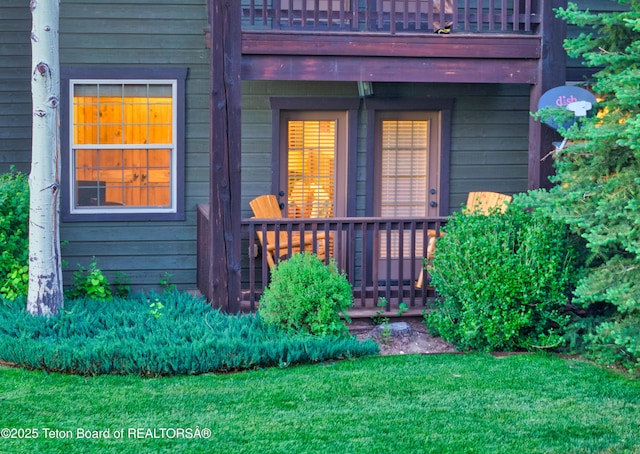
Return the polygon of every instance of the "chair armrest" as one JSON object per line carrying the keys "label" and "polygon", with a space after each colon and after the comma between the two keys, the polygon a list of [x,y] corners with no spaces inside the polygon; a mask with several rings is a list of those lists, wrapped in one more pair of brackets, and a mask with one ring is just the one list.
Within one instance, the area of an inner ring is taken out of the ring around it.
{"label": "chair armrest", "polygon": [[[300,248],[301,244],[299,237],[298,232],[293,232],[291,245],[292,249]],[[313,243],[313,233],[309,232],[305,232],[304,238],[304,242],[303,246],[311,246]],[[318,232],[315,237],[318,244],[325,241],[326,236],[324,232]],[[279,249],[281,250],[289,248],[289,242],[285,241],[279,242]],[[267,251],[271,252],[275,251],[275,244],[267,244]]]}
{"label": "chair armrest", "polygon": [[[289,243],[287,242],[280,242],[279,245],[279,249],[281,250],[290,248],[289,247]],[[291,247],[295,249],[300,247],[300,242],[298,241],[294,241],[291,243]],[[268,244],[267,247],[267,251],[271,252],[275,251],[275,244]]]}

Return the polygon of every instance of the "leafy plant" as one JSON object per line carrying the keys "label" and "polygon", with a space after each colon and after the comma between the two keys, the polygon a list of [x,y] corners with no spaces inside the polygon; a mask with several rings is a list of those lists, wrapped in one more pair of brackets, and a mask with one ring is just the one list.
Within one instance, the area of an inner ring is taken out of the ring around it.
{"label": "leafy plant", "polygon": [[114,296],[122,298],[126,298],[130,295],[131,291],[130,283],[130,279],[126,273],[122,272],[116,272],[114,282],[113,280]]}
{"label": "leafy plant", "polygon": [[402,302],[399,305],[397,313],[399,317],[403,315],[405,312],[409,310],[409,308],[406,303]]}
{"label": "leafy plant", "polygon": [[593,254],[588,271],[576,289],[576,303],[585,308],[605,303],[611,307],[607,318],[585,334],[584,343],[593,356],[607,363],[619,363],[631,369],[637,368],[640,360],[640,232],[640,185],[640,106],[637,95],[640,78],[640,2],[619,1],[625,5],[622,12],[593,13],[579,10],[574,3],[558,10],[559,16],[571,24],[579,25],[586,32],[565,42],[565,48],[571,57],[582,59],[587,66],[598,68],[591,87],[598,99],[597,116],[583,118],[567,129],[560,128],[561,134],[570,140],[565,148],[554,155],[555,186],[548,191],[538,191],[531,194],[531,203],[555,219],[567,224],[584,239]]}
{"label": "leafy plant", "polygon": [[350,322],[347,310],[353,303],[352,289],[345,275],[339,272],[334,259],[327,265],[314,254],[305,252],[296,254],[289,259],[278,264],[271,272],[271,281],[260,300],[259,313],[266,323],[276,325],[293,332],[303,332],[321,336],[347,333],[347,327],[341,317]]}
{"label": "leafy plant", "polygon": [[0,288],[0,296],[11,301],[19,297],[27,294],[28,288],[28,265],[21,265],[15,264],[7,276],[5,281]]}
{"label": "leafy plant", "polygon": [[165,307],[158,297],[157,296],[149,306],[149,314],[156,320],[162,317],[163,313],[162,311]]}
{"label": "leafy plant", "polygon": [[164,288],[166,292],[167,291],[174,291],[177,289],[176,288],[175,284],[171,283],[170,281],[173,276],[173,274],[168,272],[165,272],[159,282],[160,286]]}
{"label": "leafy plant", "polygon": [[0,243],[1,247],[0,254],[0,296],[8,300],[13,300],[18,297],[27,294],[28,274],[28,240],[29,198],[29,188],[27,176],[22,173],[16,172],[13,167],[9,173],[0,175]]}
{"label": "leafy plant", "polygon": [[387,321],[382,327],[380,334],[381,340],[385,345],[389,345],[390,340],[391,336],[391,330]]}
{"label": "leafy plant", "polygon": [[109,281],[103,273],[97,266],[97,261],[94,259],[90,264],[88,270],[81,266],[74,274],[74,283],[72,288],[68,290],[67,297],[72,299],[81,298],[93,298],[99,300],[112,300],[113,296]]}
{"label": "leafy plant", "polygon": [[377,305],[380,309],[374,313],[371,317],[372,323],[375,325],[381,325],[389,323],[389,318],[384,315],[386,307],[388,303],[385,297],[379,297],[378,300]]}
{"label": "leafy plant", "polygon": [[515,199],[504,214],[496,212],[486,215],[461,212],[451,217],[445,229],[446,233],[439,241],[431,269],[432,282],[440,298],[436,303],[436,309],[425,315],[425,321],[430,330],[465,350],[504,351],[558,346],[569,317],[563,314],[576,280],[576,257],[570,236],[562,224],[553,222],[539,212],[528,213]]}

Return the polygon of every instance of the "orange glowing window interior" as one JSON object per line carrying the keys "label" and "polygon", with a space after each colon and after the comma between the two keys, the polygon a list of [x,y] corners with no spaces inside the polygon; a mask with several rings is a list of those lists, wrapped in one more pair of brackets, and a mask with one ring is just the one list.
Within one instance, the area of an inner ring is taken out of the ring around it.
{"label": "orange glowing window interior", "polygon": [[336,120],[293,120],[288,122],[288,180],[289,202],[289,216],[301,218],[319,218],[334,217],[334,192],[336,176],[335,171],[336,141]]}
{"label": "orange glowing window interior", "polygon": [[174,202],[172,195],[172,171],[175,154],[175,119],[174,86],[170,83],[114,83],[84,82],[73,85],[73,105],[72,144],[73,154],[74,208],[170,208]]}

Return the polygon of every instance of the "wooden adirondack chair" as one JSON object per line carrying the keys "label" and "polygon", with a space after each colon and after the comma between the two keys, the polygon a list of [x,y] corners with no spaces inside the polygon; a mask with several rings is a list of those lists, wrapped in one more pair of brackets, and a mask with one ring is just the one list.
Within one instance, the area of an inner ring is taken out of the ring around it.
{"label": "wooden adirondack chair", "polygon": [[[285,231],[279,232],[278,251],[276,257],[276,232],[271,231],[266,233],[266,243],[262,232],[258,231],[257,235],[260,242],[266,252],[266,258],[270,269],[275,265],[277,259],[284,258],[289,255],[289,234]],[[275,219],[284,218],[277,199],[274,195],[269,194],[258,196],[249,203],[256,218]],[[298,252],[302,250],[313,251],[313,234],[309,233],[304,235],[301,243],[301,237],[299,232],[291,232],[291,254]],[[324,241],[325,237],[325,233],[317,232],[316,237],[317,246],[316,255],[323,260],[325,259],[325,246]]]}
{"label": "wooden adirondack chair", "polygon": [[[489,215],[494,209],[502,213],[506,211],[508,203],[512,201],[513,197],[505,194],[493,192],[484,191],[482,192],[470,192],[466,203],[465,212],[477,213],[485,215]],[[434,256],[436,239],[436,231],[429,231],[429,241],[427,251],[427,260],[432,260]],[[424,277],[424,269],[422,269],[418,279],[415,284],[416,288],[422,288]]]}
{"label": "wooden adirondack chair", "polygon": [[493,209],[496,209],[503,214],[506,210],[508,203],[512,201],[513,197],[505,194],[493,192],[488,192],[471,192],[469,193],[466,205],[466,210],[472,212],[479,212],[487,216]]}

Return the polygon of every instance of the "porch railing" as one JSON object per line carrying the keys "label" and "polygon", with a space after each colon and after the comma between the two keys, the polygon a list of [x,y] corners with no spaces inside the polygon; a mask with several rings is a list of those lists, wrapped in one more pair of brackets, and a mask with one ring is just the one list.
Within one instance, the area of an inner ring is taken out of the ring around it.
{"label": "porch railing", "polygon": [[[275,232],[275,250],[279,250],[279,235],[284,231],[289,247],[289,254],[293,253],[291,237],[295,234],[301,237],[305,234],[312,237],[312,245],[306,248],[312,252],[322,249],[329,251],[324,260],[335,259],[339,269],[344,272],[354,291],[354,306],[351,312],[373,313],[381,299],[387,303],[386,310],[396,312],[401,302],[414,312],[419,312],[428,306],[428,301],[433,295],[433,289],[428,286],[428,277],[423,268],[423,260],[426,255],[429,235],[439,234],[445,219],[404,218],[358,218],[305,219],[244,219],[241,224],[243,242],[247,242],[246,266],[243,266],[243,291],[245,306],[250,310],[255,310],[261,294],[269,281],[269,269],[266,257],[266,245],[261,245],[258,239],[258,231],[266,238],[266,232]],[[422,278],[422,286],[417,282]]]}
{"label": "porch railing", "polygon": [[379,32],[391,34],[402,33],[430,32],[447,24],[451,25],[452,30],[460,32],[488,32],[535,33],[535,28],[539,21],[539,9],[541,0],[344,0],[242,0],[243,30],[292,30],[360,32]]}
{"label": "porch railing", "polygon": [[[335,259],[339,269],[344,272],[353,289],[354,305],[350,313],[354,316],[369,316],[380,309],[377,305],[381,299],[385,300],[387,313],[394,314],[402,302],[407,305],[410,313],[417,314],[428,307],[434,296],[433,288],[429,286],[429,276],[423,269],[423,259],[427,255],[428,239],[434,235],[438,236],[442,227],[446,222],[446,218],[404,218],[357,217],[353,218],[311,219],[242,219],[241,224],[242,264],[242,293],[241,310],[252,311],[257,309],[259,300],[270,278],[266,247],[259,242],[257,233],[261,232],[264,239],[267,232],[275,232],[276,250],[280,247],[279,242],[296,235],[307,235],[312,237],[312,243],[308,248],[311,252],[323,249],[330,251],[324,260]],[[198,287],[205,295],[209,276],[209,266],[211,250],[209,242],[209,205],[199,205],[197,212],[197,230],[198,256],[197,273]],[[422,273],[422,286],[418,283]]]}

